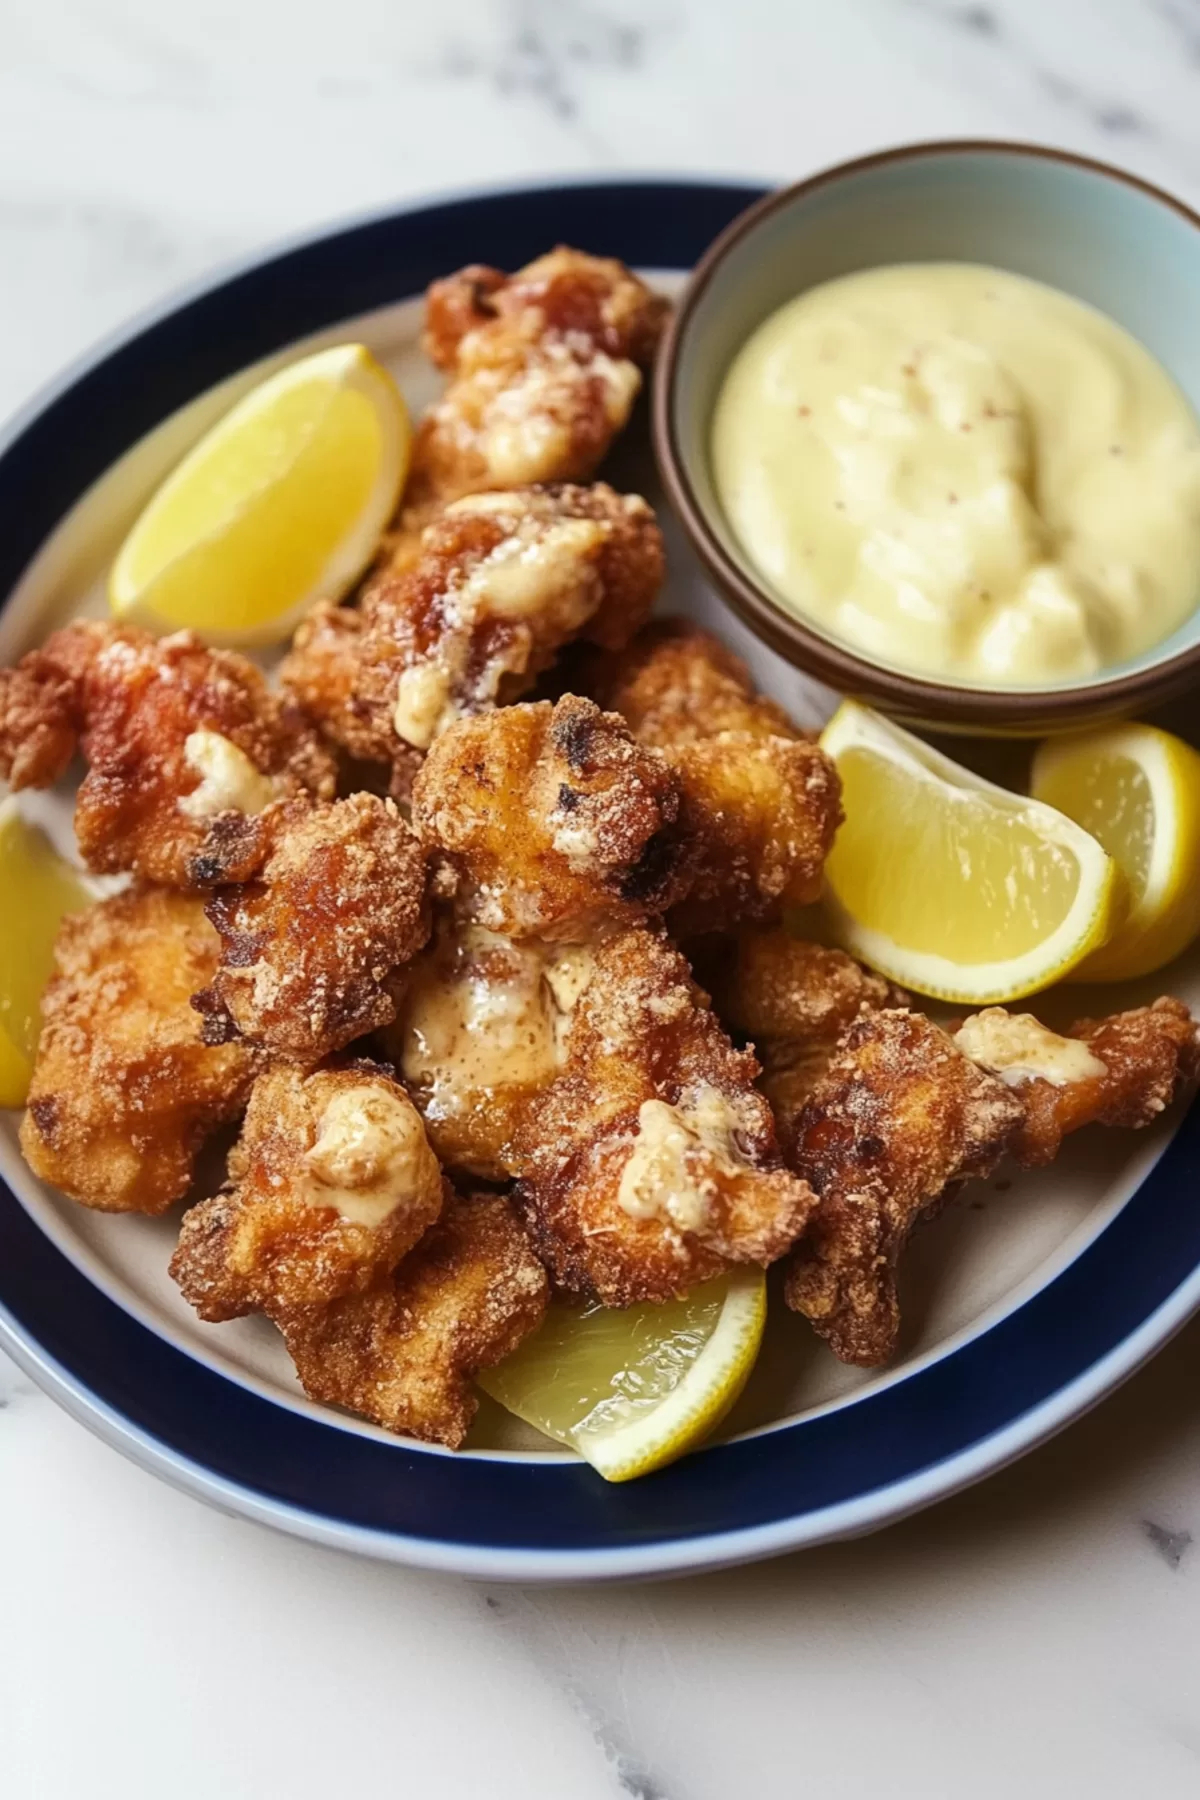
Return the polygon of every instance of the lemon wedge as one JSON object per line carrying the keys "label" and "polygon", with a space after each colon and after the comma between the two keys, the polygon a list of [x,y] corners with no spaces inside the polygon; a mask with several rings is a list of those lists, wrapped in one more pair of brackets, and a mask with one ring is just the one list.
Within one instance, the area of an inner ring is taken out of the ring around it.
{"label": "lemon wedge", "polygon": [[973,774],[864,706],[848,701],[837,712],[820,739],[842,775],[845,818],[827,864],[826,920],[833,939],[879,971],[924,995],[972,1005],[1007,1001],[1038,991],[1062,977],[1108,939],[1120,918],[1126,892],[1116,863],[1086,830],[1045,804],[1009,793]]}
{"label": "lemon wedge", "polygon": [[77,872],[59,856],[43,832],[23,817],[14,798],[0,803],[0,1107],[18,1107],[25,1104],[41,1022],[40,1001],[52,968],[55,938],[63,915],[91,904],[92,895]]}
{"label": "lemon wedge", "polygon": [[485,1391],[518,1417],[580,1453],[607,1481],[620,1482],[644,1475],[684,1455],[712,1431],[740,1395],[758,1353],[766,1320],[766,1277],[759,1269],[740,1269],[698,1287],[683,1300],[618,1310],[555,1304],[541,1328],[510,1357],[478,1378]]}
{"label": "lemon wedge", "polygon": [[108,595],[115,616],[160,631],[189,627],[213,643],[249,645],[280,641],[316,598],[340,596],[366,567],[401,493],[410,458],[411,426],[404,402],[393,380],[363,345],[351,343],[313,354],[285,368],[250,392],[199,442],[154,495],[123,544],[111,572]]}
{"label": "lemon wedge", "polygon": [[1073,981],[1116,981],[1148,974],[1176,957],[1200,932],[1200,754],[1169,732],[1133,723],[1049,743],[1040,748],[1033,763],[1033,795],[1071,817],[1095,837],[1123,870],[1133,900],[1129,911],[1113,938],[1072,971]]}

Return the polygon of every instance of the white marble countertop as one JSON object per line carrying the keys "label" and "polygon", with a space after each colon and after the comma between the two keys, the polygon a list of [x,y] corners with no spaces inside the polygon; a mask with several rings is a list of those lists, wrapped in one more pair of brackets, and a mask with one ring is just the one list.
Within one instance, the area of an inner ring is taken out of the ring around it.
{"label": "white marble countertop", "polygon": [[[1173,1800],[1200,1792],[1200,1385],[1196,1324],[1130,1385],[1062,1438],[983,1487],[868,1541],[677,1585],[580,1592],[497,1589],[356,1562],[224,1518],[165,1488],[92,1440],[0,1358],[0,1792],[14,1800],[186,1800],[397,1792],[505,1800],[727,1800],[727,1796],[992,1800],[1149,1792]],[[1034,137],[1109,157],[1200,200],[1200,0],[492,0],[203,0],[0,0],[0,415],[126,316],[215,264],[283,234],[424,190],[554,172],[652,169],[784,177],[891,141],[946,134]]]}

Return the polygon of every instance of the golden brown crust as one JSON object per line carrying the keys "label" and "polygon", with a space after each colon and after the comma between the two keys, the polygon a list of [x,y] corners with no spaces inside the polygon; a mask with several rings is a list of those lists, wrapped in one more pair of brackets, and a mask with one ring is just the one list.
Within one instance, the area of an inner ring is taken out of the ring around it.
{"label": "golden brown crust", "polygon": [[672,931],[683,938],[777,919],[785,905],[806,905],[820,896],[824,862],[841,818],[840,783],[835,767],[817,745],[795,729],[781,709],[756,691],[744,664],[708,633],[677,619],[649,625],[619,656],[596,664],[589,683],[599,699],[625,716],[638,740],[662,751],[680,775],[686,827],[697,845],[697,874],[691,892],[671,916]]}
{"label": "golden brown crust", "polygon": [[258,877],[249,884],[220,889],[209,902],[208,915],[222,939],[222,962],[212,983],[196,999],[210,1043],[239,1034],[277,1056],[311,1066],[395,1017],[392,978],[426,942],[429,929],[425,851],[392,802],[363,793],[312,808],[298,802],[278,819],[272,850]]}
{"label": "golden brown crust", "polygon": [[697,848],[697,877],[687,897],[671,914],[672,931],[683,938],[744,923],[768,923],[778,918],[784,907],[810,904],[821,896],[824,864],[841,818],[841,784],[833,763],[816,744],[730,732],[668,755],[680,778],[686,826]]}
{"label": "golden brown crust", "polygon": [[782,1166],[769,1107],[753,1085],[758,1070],[752,1054],[734,1050],[681,957],[662,934],[635,929],[600,942],[568,1036],[564,1072],[529,1108],[516,1139],[516,1154],[525,1172],[516,1192],[537,1248],[561,1286],[616,1306],[680,1295],[735,1262],[769,1263],[787,1250],[801,1231],[815,1202],[811,1189]]}
{"label": "golden brown crust", "polygon": [[628,647],[613,656],[595,659],[590,666],[588,691],[603,705],[622,714],[640,740],[668,752],[730,730],[759,738],[780,737],[794,739],[805,737],[777,704],[757,691],[747,665],[721,639],[684,619],[675,617],[656,620],[642,629]]}
{"label": "golden brown crust", "polygon": [[558,1074],[566,1032],[586,974],[587,947],[550,945],[539,940],[516,941],[449,918],[441,919],[434,945],[406,971],[396,1023],[382,1039],[421,1115],[438,1156],[448,1168],[500,1183],[520,1172],[512,1143],[527,1106]]}
{"label": "golden brown crust", "polygon": [[[131,871],[164,885],[190,890],[250,874],[264,847],[258,824],[274,804],[298,794],[333,796],[334,764],[296,708],[271,694],[259,669],[237,654],[208,649],[190,632],[159,639],[133,628],[86,621],[66,628],[6,676],[0,707],[0,738],[20,729],[28,734],[29,752],[0,749],[0,759],[25,783],[55,779],[68,760],[67,738],[75,734],[90,768],[79,789],[74,820],[79,847],[89,868],[108,873]],[[232,748],[259,790],[254,816],[218,798],[205,803],[203,768],[195,761],[196,734],[210,734]]]}
{"label": "golden brown crust", "polygon": [[508,1356],[541,1322],[549,1295],[546,1275],[529,1246],[510,1203],[499,1195],[462,1198],[450,1193],[440,1219],[389,1280],[365,1294],[342,1299],[329,1306],[280,1314],[278,1320],[306,1391],[317,1401],[348,1408],[389,1430],[454,1447],[461,1445],[478,1404],[470,1377]]}
{"label": "golden brown crust", "polygon": [[790,1164],[816,1189],[821,1204],[786,1270],[785,1294],[790,1307],[804,1313],[840,1360],[870,1366],[886,1361],[895,1348],[899,1323],[895,1266],[913,1225],[936,1206],[952,1181],[988,1174],[1012,1142],[1024,1117],[1019,1099],[1000,1082],[962,1056],[949,1036],[919,1013],[889,1009],[861,1014],[849,1025],[827,1070],[797,1120]]}
{"label": "golden brown crust", "polygon": [[645,619],[664,576],[661,533],[646,501],[598,485],[497,492],[468,497],[441,513],[416,540],[408,536],[365,587],[358,610],[321,608],[299,628],[281,680],[336,743],[353,756],[396,765],[396,792],[405,794],[425,750],[453,721],[518,699],[562,646],[581,634],[600,644],[623,644]]}
{"label": "golden brown crust", "polygon": [[458,359],[461,340],[468,332],[488,325],[497,316],[490,302],[511,280],[500,270],[488,265],[472,264],[431,283],[426,293],[424,325],[421,340],[422,348],[437,368],[452,373]]}
{"label": "golden brown crust", "polygon": [[778,928],[771,930],[745,930],[732,937],[705,939],[690,947],[696,974],[711,993],[715,1010],[736,1037],[750,1040],[763,1069],[759,1085],[771,1103],[786,1160],[793,1142],[797,1116],[831,1059],[842,1032],[860,1011],[909,1006],[908,994],[884,978],[869,971],[841,950],[801,940]]}
{"label": "golden brown crust", "polygon": [[444,1180],[419,1118],[402,1089],[381,1066],[358,1061],[305,1074],[285,1065],[268,1070],[255,1084],[239,1141],[230,1156],[231,1187],[187,1211],[169,1272],[205,1321],[223,1321],[254,1312],[318,1305],[364,1290],[393,1269],[439,1215],[444,1199]]}
{"label": "golden brown crust", "polygon": [[1021,1080],[1014,1089],[1024,1108],[1024,1121],[1011,1150],[1018,1161],[1027,1168],[1052,1162],[1065,1136],[1093,1122],[1136,1130],[1152,1123],[1184,1088],[1194,1082],[1200,1069],[1196,1022],[1182,1001],[1163,997],[1148,1006],[1100,1019],[1083,1019],[1070,1026],[1066,1037],[1084,1042],[1104,1067],[1093,1075],[1059,1084],[1040,1078]]}
{"label": "golden brown crust", "polygon": [[620,263],[560,247],[509,277],[477,264],[433,285],[429,294],[424,348],[450,378],[448,388],[419,423],[403,517],[408,521],[457,496],[521,484],[587,480],[627,420],[664,325],[669,306]]}
{"label": "golden brown crust", "polygon": [[362,661],[361,639],[366,616],[361,608],[323,600],[298,625],[282,670],[283,687],[318,724],[330,741],[349,756],[367,763],[388,761],[395,735],[356,696]]}
{"label": "golden brown crust", "polygon": [[199,898],[155,889],[133,889],[64,920],[57,940],[54,972],[43,1000],[43,1026],[20,1140],[32,1170],[75,1200],[100,1210],[160,1213],[185,1194],[191,1182],[195,1155],[213,1128],[241,1112],[253,1077],[254,1059],[245,1045],[206,1046],[189,996],[215,972],[220,946]]}
{"label": "golden brown crust", "polygon": [[53,633],[44,645],[26,654],[17,666],[0,670],[0,778],[8,780],[14,789],[49,787],[65,773],[75,753],[84,723],[82,681],[101,641],[102,626],[83,629],[69,628]]}
{"label": "golden brown crust", "polygon": [[636,744],[621,719],[576,696],[566,696],[553,706],[548,702],[517,705],[453,726],[433,747],[413,788],[413,821],[419,835],[454,881],[459,914],[491,930],[518,938],[587,939],[603,922],[632,923],[659,912],[686,887],[690,872],[679,824],[679,793],[675,774],[659,755]]}

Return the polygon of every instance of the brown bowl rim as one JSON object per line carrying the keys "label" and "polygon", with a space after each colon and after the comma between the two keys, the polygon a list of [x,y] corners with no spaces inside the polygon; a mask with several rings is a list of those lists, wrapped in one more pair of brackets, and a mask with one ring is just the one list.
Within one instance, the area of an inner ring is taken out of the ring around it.
{"label": "brown bowl rim", "polygon": [[672,406],[681,345],[695,309],[727,255],[768,216],[796,200],[853,175],[894,163],[957,154],[1004,154],[1066,164],[1129,187],[1166,206],[1200,233],[1200,213],[1150,181],[1098,159],[1059,148],[1017,140],[969,138],[916,141],[840,162],[763,196],[734,218],[713,241],[696,266],[672,315],[655,363],[650,420],[656,458],[668,497],[690,540],[724,599],[754,632],[785,659],[840,692],[881,700],[888,709],[935,724],[973,723],[992,728],[1034,727],[1052,718],[1059,724],[1083,724],[1098,714],[1115,713],[1174,698],[1186,690],[1200,659],[1200,640],[1159,664],[1112,680],[1068,689],[990,689],[931,681],[868,661],[805,625],[744,572],[723,549],[692,486],[676,438]]}

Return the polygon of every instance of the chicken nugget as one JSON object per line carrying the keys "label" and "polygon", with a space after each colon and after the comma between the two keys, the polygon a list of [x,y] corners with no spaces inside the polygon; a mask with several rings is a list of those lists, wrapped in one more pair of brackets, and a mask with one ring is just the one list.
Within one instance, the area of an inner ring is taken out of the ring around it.
{"label": "chicken nugget", "polygon": [[332,798],[335,779],[334,763],[296,707],[271,694],[260,671],[240,655],[208,648],[186,631],[159,640],[135,628],[90,621],[67,626],[13,669],[0,671],[0,773],[19,785],[46,785],[63,773],[77,743],[89,765],[76,800],[75,830],[87,866],[106,873],[131,871],[148,880],[186,890],[247,877],[264,854],[266,839],[257,828],[280,802],[300,794]]}
{"label": "chicken nugget", "polygon": [[1153,1122],[1200,1070],[1196,1023],[1187,1007],[1177,999],[1159,998],[1153,1004],[1098,1020],[1080,1019],[1063,1036],[1049,1030],[1029,1014],[1012,1014],[996,1006],[966,1018],[957,1029],[955,1043],[965,1055],[1000,1078],[1018,1097],[1026,1115],[1011,1151],[1025,1167],[1052,1162],[1065,1136],[1092,1122],[1137,1130]]}
{"label": "chicken nugget", "polygon": [[432,285],[428,295],[424,344],[428,354],[450,377],[447,388],[418,424],[402,525],[461,495],[526,484],[587,480],[628,418],[670,309],[621,263],[560,247],[510,276],[476,264]]}
{"label": "chicken nugget", "polygon": [[712,997],[716,1012],[738,1039],[750,1041],[763,1070],[759,1085],[772,1105],[785,1157],[789,1156],[797,1115],[829,1062],[843,1030],[860,1011],[908,1006],[908,994],[883,977],[870,972],[841,950],[801,940],[780,928],[769,930],[745,930],[730,938],[705,939],[692,948],[693,967]]}
{"label": "chicken nugget", "polygon": [[499,1183],[520,1172],[512,1145],[516,1130],[532,1099],[549,1085],[560,1070],[573,1011],[591,970],[589,946],[512,939],[445,917],[432,947],[407,972],[396,1023],[382,1038],[423,1118],[433,1146],[445,1166]]}
{"label": "chicken nugget", "polygon": [[81,1203],[103,1211],[161,1213],[188,1191],[199,1146],[216,1127],[242,1111],[256,1069],[252,1052],[245,1045],[206,1046],[189,998],[214,975],[220,951],[219,938],[204,916],[202,898],[151,888],[135,888],[62,920],[56,945],[54,969],[42,1005],[43,1022],[20,1140],[26,1160],[37,1175]]}
{"label": "chicken nugget", "polygon": [[293,805],[277,821],[271,853],[254,882],[218,890],[209,901],[208,914],[222,941],[222,959],[213,981],[193,1002],[205,1016],[205,1040],[217,1043],[238,1035],[263,1046],[274,1056],[312,1066],[366,1033],[390,1023],[395,1015],[394,978],[428,938],[425,852],[393,803],[361,792],[346,799],[317,806]]}
{"label": "chicken nugget", "polygon": [[602,713],[592,702],[569,694],[559,701],[520,704],[456,725],[436,742],[413,787],[413,820],[418,833],[453,884],[459,915],[509,937],[584,941],[606,923],[630,923],[658,913],[686,888],[691,874],[680,822],[679,788],[675,774],[661,756],[636,744],[618,715]]}
{"label": "chicken nugget", "polygon": [[427,748],[454,721],[513,701],[528,688],[562,646],[581,634],[605,646],[623,644],[646,617],[664,576],[661,533],[646,501],[597,485],[488,493],[463,499],[443,511],[414,542],[408,540],[367,584],[357,610],[324,606],[299,628],[281,680],[334,742],[355,758],[394,765],[394,791],[403,798]]}
{"label": "chicken nugget", "polygon": [[470,1378],[508,1356],[542,1321],[548,1298],[547,1275],[530,1248],[510,1203],[500,1195],[463,1198],[451,1193],[438,1221],[390,1278],[363,1295],[348,1296],[327,1306],[280,1313],[277,1318],[305,1390],[313,1399],[358,1413],[391,1431],[458,1448],[479,1405]]}
{"label": "chicken nugget", "polygon": [[306,1074],[282,1064],[265,1072],[255,1084],[240,1139],[230,1156],[230,1188],[188,1210],[169,1270],[187,1299],[205,1321],[223,1321],[250,1313],[319,1305],[367,1288],[392,1269],[438,1217],[444,1201],[444,1180],[420,1119],[404,1091],[381,1066],[360,1059]]}
{"label": "chicken nugget", "polygon": [[895,1265],[914,1225],[938,1206],[951,1182],[988,1174],[1018,1135],[1025,1115],[1020,1100],[1003,1083],[964,1056],[948,1035],[919,1013],[889,1009],[861,1013],[847,1028],[828,1067],[796,1121],[789,1164],[815,1188],[820,1203],[786,1270],[785,1291],[788,1306],[805,1314],[839,1359],[869,1367],[886,1361],[895,1348],[899,1325]]}
{"label": "chicken nugget", "polygon": [[524,1169],[516,1193],[536,1248],[560,1285],[615,1307],[681,1295],[735,1263],[769,1264],[792,1246],[817,1201],[810,1187],[783,1167],[769,1106],[753,1085],[759,1067],[751,1054],[734,1050],[682,957],[662,934],[640,928],[600,941],[566,1041],[565,1067],[554,1083],[530,1105],[516,1137],[516,1158]]}
{"label": "chicken nugget", "polygon": [[649,625],[620,655],[596,661],[588,683],[599,701],[626,716],[637,740],[662,751],[680,776],[686,825],[697,846],[696,875],[689,894],[671,915],[672,931],[682,938],[778,919],[785,905],[806,905],[820,896],[824,864],[841,818],[841,785],[835,766],[813,741],[795,728],[777,705],[758,694],[742,661],[708,633],[677,619]]}
{"label": "chicken nugget", "polygon": [[680,617],[656,620],[644,627],[626,648],[606,657],[595,657],[589,666],[589,691],[603,705],[622,714],[639,740],[666,751],[674,751],[730,730],[757,738],[811,739],[811,735],[799,730],[781,707],[758,691],[746,663],[716,636]]}

